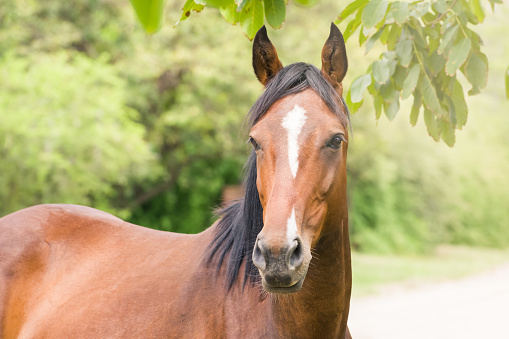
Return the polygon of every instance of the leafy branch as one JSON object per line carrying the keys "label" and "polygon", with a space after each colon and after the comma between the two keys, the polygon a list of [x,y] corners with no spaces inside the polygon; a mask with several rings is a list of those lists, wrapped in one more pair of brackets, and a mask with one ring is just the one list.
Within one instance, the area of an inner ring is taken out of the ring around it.
{"label": "leafy branch", "polygon": [[[392,121],[400,109],[400,101],[413,96],[414,100],[410,114],[410,123],[415,126],[422,108],[425,123],[431,137],[437,141],[442,140],[450,147],[455,144],[455,131],[465,125],[468,112],[464,92],[458,77],[459,73],[463,74],[471,86],[468,95],[476,95],[487,85],[488,59],[482,51],[482,38],[469,27],[482,23],[485,17],[485,10],[481,0],[418,0],[413,2],[378,0],[353,0],[337,17],[335,24],[347,24],[343,30],[345,41],[358,32],[359,46],[365,46],[366,54],[379,42],[386,50],[368,68],[365,73],[354,80],[347,94],[347,102],[354,113],[362,106],[366,89],[372,95],[377,120],[383,112]],[[285,20],[287,0],[186,0],[178,23],[187,19],[193,11],[199,12],[206,7],[218,8],[225,20],[233,25],[240,24],[246,36],[252,39],[265,20],[275,29],[280,28]],[[147,19],[161,20],[162,16],[157,13],[163,0],[130,0],[147,32],[160,25]],[[509,100],[509,67],[506,76],[506,94]],[[295,0],[299,4],[312,5],[315,0]],[[487,0],[492,8],[502,0]]]}

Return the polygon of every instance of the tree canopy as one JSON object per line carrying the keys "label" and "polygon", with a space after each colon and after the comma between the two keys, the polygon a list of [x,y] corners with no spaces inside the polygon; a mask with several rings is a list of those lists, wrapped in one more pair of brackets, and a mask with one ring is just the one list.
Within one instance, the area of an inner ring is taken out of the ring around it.
{"label": "tree canopy", "polygon": [[[494,11],[495,5],[502,0],[490,0],[483,3],[479,0],[419,0],[414,2],[377,0],[357,0],[349,2],[334,22],[343,26],[343,33],[346,41],[358,32],[359,45],[364,46],[367,54],[377,44],[384,45],[377,59],[371,63],[365,73],[353,81],[347,94],[347,103],[354,113],[363,105],[365,90],[371,95],[378,121],[383,111],[389,120],[393,120],[400,109],[400,101],[413,96],[413,104],[409,115],[410,123],[415,126],[421,112],[429,134],[436,141],[442,140],[451,147],[455,144],[455,132],[467,123],[468,107],[465,100],[464,82],[460,74],[467,80],[470,87],[467,95],[477,95],[486,86],[488,78],[488,59],[483,52],[483,40],[471,27],[484,22],[487,3]],[[234,25],[240,24],[246,36],[251,39],[265,22],[275,29],[279,29],[285,21],[288,1],[282,0],[187,0],[182,8],[182,14],[176,25],[190,17],[193,11],[200,12],[206,7],[218,8],[224,20]],[[156,31],[162,26],[163,0],[130,0],[140,21],[148,34]],[[311,7],[318,0],[294,0],[298,4]],[[506,95],[509,99],[509,67],[506,73]]]}

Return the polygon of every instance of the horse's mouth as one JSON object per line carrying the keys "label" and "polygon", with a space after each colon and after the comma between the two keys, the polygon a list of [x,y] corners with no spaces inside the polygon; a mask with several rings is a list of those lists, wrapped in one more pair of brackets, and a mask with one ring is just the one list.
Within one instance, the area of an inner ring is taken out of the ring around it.
{"label": "horse's mouth", "polygon": [[273,286],[266,283],[264,279],[262,279],[262,285],[265,291],[276,294],[287,294],[294,293],[300,290],[302,287],[304,280],[305,276],[298,281],[298,282],[293,285],[289,286]]}

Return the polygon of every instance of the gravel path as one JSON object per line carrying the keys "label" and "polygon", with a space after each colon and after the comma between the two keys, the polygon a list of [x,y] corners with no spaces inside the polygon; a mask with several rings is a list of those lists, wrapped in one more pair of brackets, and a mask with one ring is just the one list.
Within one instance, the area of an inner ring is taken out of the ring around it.
{"label": "gravel path", "polygon": [[457,338],[466,339],[472,338],[509,339],[509,263],[485,273],[457,280],[423,286],[412,289],[406,289],[402,287],[381,295],[352,299],[349,320],[349,328],[354,339],[411,339],[430,338],[437,339],[442,338],[453,339]]}

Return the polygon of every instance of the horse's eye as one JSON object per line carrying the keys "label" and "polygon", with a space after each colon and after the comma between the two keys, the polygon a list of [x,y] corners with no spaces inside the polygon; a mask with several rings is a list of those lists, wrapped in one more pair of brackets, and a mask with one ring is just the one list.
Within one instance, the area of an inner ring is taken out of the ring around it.
{"label": "horse's eye", "polygon": [[343,136],[338,134],[339,135],[334,135],[331,139],[327,144],[327,147],[329,147],[336,150],[340,148],[342,141],[344,141],[344,140]]}
{"label": "horse's eye", "polygon": [[259,144],[258,144],[254,138],[250,137],[249,136],[249,140],[248,140],[251,144],[254,150],[256,151],[260,149],[261,148]]}

